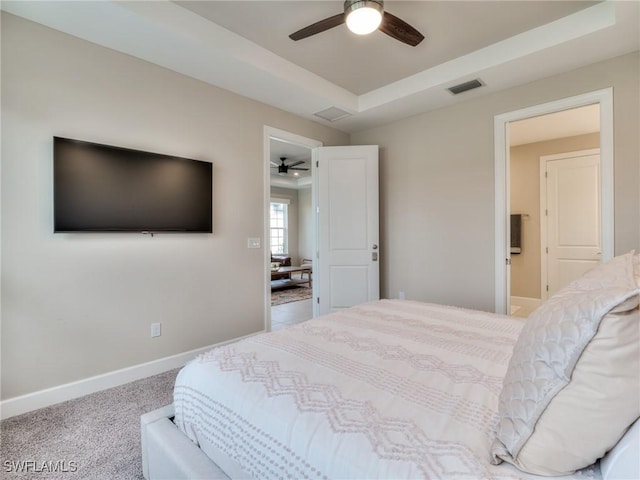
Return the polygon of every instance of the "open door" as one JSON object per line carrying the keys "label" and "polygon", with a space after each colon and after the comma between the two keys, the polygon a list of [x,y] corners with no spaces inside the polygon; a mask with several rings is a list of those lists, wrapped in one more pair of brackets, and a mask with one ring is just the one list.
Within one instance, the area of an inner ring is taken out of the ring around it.
{"label": "open door", "polygon": [[315,198],[317,221],[317,245],[314,272],[314,317],[365,302],[379,299],[379,270],[380,252],[379,247],[378,146],[368,146],[321,147],[314,149],[313,158],[316,179]]}

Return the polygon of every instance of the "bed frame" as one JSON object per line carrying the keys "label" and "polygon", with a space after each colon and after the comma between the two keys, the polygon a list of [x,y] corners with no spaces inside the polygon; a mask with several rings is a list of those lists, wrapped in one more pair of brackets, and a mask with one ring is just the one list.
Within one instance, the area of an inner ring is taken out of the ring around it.
{"label": "bed frame", "polygon": [[[173,403],[141,416],[141,436],[143,475],[146,480],[194,480],[198,479],[217,480],[230,480],[223,470],[204,454],[202,450],[182,433],[173,422],[174,412]],[[640,477],[640,459],[637,454],[640,447],[640,419],[627,432],[617,445],[600,461],[603,480],[619,480],[623,479],[636,480]]]}
{"label": "bed frame", "polygon": [[148,480],[165,479],[187,480],[194,479],[230,480],[226,474],[204,454],[202,450],[182,433],[173,422],[174,412],[173,404],[171,404],[141,416],[141,439],[143,472],[144,478]]}

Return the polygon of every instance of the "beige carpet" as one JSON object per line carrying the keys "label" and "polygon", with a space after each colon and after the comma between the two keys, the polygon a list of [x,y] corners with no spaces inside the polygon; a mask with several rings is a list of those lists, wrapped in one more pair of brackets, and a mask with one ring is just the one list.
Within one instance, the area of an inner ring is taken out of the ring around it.
{"label": "beige carpet", "polygon": [[168,372],[56,405],[0,421],[1,449],[0,479],[63,479],[126,480],[143,479],[140,442],[140,415],[170,403],[177,370]]}

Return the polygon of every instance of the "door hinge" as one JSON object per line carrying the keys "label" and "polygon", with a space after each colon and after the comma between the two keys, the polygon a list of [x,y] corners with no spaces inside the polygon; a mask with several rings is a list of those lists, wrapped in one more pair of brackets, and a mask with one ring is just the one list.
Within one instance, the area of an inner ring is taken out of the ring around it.
{"label": "door hinge", "polygon": [[549,252],[549,251],[548,247],[545,248],[547,255]]}
{"label": "door hinge", "polygon": [[504,259],[506,260],[506,265],[511,265],[511,259],[509,258]]}
{"label": "door hinge", "polygon": [[549,287],[547,284],[546,286],[546,290],[548,293],[549,289]]}
{"label": "door hinge", "polygon": [[545,209],[545,216],[548,216],[548,209]]}
{"label": "door hinge", "polygon": [[548,173],[549,172],[545,171],[545,178],[548,178]]}
{"label": "door hinge", "polygon": [[320,167],[319,166],[319,162],[317,159],[316,164],[316,168]]}
{"label": "door hinge", "polygon": [[320,300],[318,296],[317,298],[317,304],[321,303],[320,302]]}

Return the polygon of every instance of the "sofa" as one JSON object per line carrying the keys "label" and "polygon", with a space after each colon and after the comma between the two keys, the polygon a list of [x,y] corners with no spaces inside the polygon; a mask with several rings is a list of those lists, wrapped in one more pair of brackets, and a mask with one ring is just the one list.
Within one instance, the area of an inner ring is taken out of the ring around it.
{"label": "sofa", "polygon": [[[285,254],[271,254],[271,263],[277,263],[281,266],[291,266],[291,257]],[[271,280],[288,279],[292,278],[290,273],[283,273],[271,272]]]}

